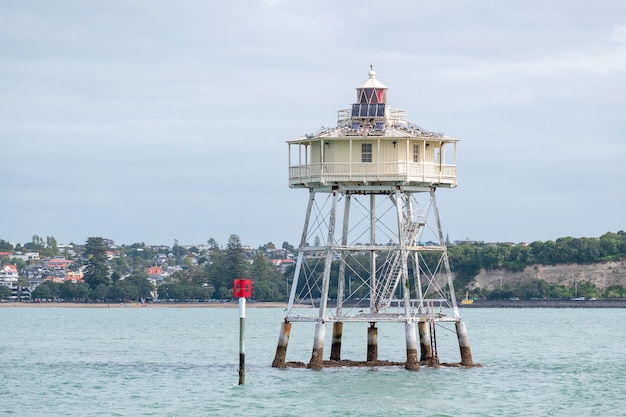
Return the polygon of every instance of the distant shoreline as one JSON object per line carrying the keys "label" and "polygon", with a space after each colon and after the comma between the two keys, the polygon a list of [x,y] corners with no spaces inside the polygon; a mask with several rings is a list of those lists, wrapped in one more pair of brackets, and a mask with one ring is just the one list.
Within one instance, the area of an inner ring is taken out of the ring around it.
{"label": "distant shoreline", "polygon": [[459,307],[464,308],[626,308],[626,300],[474,300],[472,304],[463,304],[459,303]]}
{"label": "distant shoreline", "polygon": [[[148,303],[143,304],[135,302],[131,303],[84,303],[62,302],[55,303],[53,302],[37,303],[19,302],[5,302],[0,304],[0,308],[238,308],[239,302],[214,303],[176,302]],[[274,302],[249,302],[245,304],[247,308],[286,308],[288,303]]]}
{"label": "distant shoreline", "polygon": [[[125,308],[238,308],[238,301],[215,303],[183,302],[162,302],[141,304],[137,302],[127,303],[102,303],[48,302],[43,303],[25,302],[0,302],[0,308]],[[460,308],[577,308],[626,308],[626,300],[474,300],[472,304],[465,304],[457,303]],[[253,302],[247,301],[246,308],[287,308],[287,302]],[[297,307],[306,307],[300,305]],[[334,307],[329,305],[330,309]]]}

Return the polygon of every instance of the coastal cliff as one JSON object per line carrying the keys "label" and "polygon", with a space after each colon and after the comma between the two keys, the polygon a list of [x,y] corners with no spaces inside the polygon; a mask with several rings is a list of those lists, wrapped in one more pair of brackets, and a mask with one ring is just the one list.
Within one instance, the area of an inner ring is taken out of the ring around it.
{"label": "coastal cliff", "polygon": [[582,264],[540,265],[530,265],[520,272],[512,272],[501,269],[490,271],[482,270],[472,281],[469,285],[470,290],[478,288],[492,290],[508,283],[513,284],[535,280],[543,280],[551,284],[564,285],[570,287],[577,283],[589,282],[595,285],[600,291],[615,285],[626,287],[626,260],[621,261],[590,264]]}

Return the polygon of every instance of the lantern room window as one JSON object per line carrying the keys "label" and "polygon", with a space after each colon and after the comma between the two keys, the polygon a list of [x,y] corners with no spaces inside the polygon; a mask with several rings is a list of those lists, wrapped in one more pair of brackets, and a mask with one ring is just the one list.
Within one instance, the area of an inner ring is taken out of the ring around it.
{"label": "lantern room window", "polygon": [[357,90],[357,100],[359,104],[386,104],[386,89],[382,88],[362,88]]}

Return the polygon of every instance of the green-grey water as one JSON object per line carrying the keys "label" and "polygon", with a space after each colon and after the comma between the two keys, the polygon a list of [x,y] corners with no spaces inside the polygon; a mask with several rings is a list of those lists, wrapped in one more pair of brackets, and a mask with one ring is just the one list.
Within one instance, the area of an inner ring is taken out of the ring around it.
{"label": "green-grey water", "polygon": [[[271,368],[282,317],[283,309],[248,308],[246,323],[246,384],[238,386],[239,320],[237,308],[1,308],[0,313],[0,416],[393,416],[626,416],[626,335],[624,331],[626,309],[478,309],[460,310],[468,330],[474,361],[482,364],[482,368],[425,368],[413,373],[398,367],[325,369],[321,371]],[[400,324],[379,325],[379,359],[404,360],[404,328]],[[294,323],[286,360],[307,362],[310,356],[314,330],[311,324]],[[366,326],[345,324],[342,357],[363,361],[366,353]],[[442,327],[437,332],[439,356],[444,363],[460,361],[455,333]]]}

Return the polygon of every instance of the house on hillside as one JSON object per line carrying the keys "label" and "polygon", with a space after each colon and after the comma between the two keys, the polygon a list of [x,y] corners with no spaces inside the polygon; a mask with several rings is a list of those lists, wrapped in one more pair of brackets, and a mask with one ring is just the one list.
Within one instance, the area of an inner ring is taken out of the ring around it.
{"label": "house on hillside", "polygon": [[276,268],[278,270],[282,273],[285,273],[288,267],[296,263],[293,259],[272,259],[271,262]]}
{"label": "house on hillside", "polygon": [[42,279],[43,274],[42,273],[43,269],[43,265],[39,264],[33,264],[35,263],[27,265],[21,270],[22,277],[23,276],[28,279],[31,280],[31,279],[38,280]]}
{"label": "house on hillside", "polygon": [[4,264],[0,266],[0,285],[8,287],[12,287],[18,280],[19,276],[16,264]]}
{"label": "house on hillside", "polygon": [[79,281],[83,281],[84,275],[82,271],[80,271],[76,272],[67,270],[65,274],[65,281],[71,281],[75,283]]}
{"label": "house on hillside", "polygon": [[183,271],[185,269],[181,266],[179,265],[176,265],[172,266],[166,266],[163,271],[161,277],[161,281],[158,282],[162,282],[166,279],[172,275],[177,272]]}
{"label": "house on hillside", "polygon": [[153,259],[154,261],[160,264],[164,264],[167,263],[168,259],[168,255],[161,253],[157,254],[153,257]]}
{"label": "house on hillside", "polygon": [[76,254],[73,245],[61,244],[57,245],[57,246],[60,252],[61,253],[65,255],[70,257],[74,257]]}
{"label": "house on hillside", "polygon": [[74,262],[75,261],[65,259],[65,258],[56,257],[54,258],[47,258],[44,260],[44,264],[46,268],[53,270],[65,270],[69,268]]}
{"label": "house on hillside", "polygon": [[53,270],[45,270],[43,271],[44,275],[44,280],[49,280],[58,283],[62,283],[65,281],[66,275],[66,271],[64,270],[59,269],[55,269]]}
{"label": "house on hillside", "polygon": [[154,285],[157,285],[162,282],[164,277],[163,272],[163,268],[159,266],[151,266],[147,268],[148,278]]}
{"label": "house on hillside", "polygon": [[21,260],[25,262],[36,261],[40,259],[40,257],[39,253],[35,252],[28,252],[24,254],[19,252],[14,253],[16,254],[11,255],[11,259],[16,258]]}

